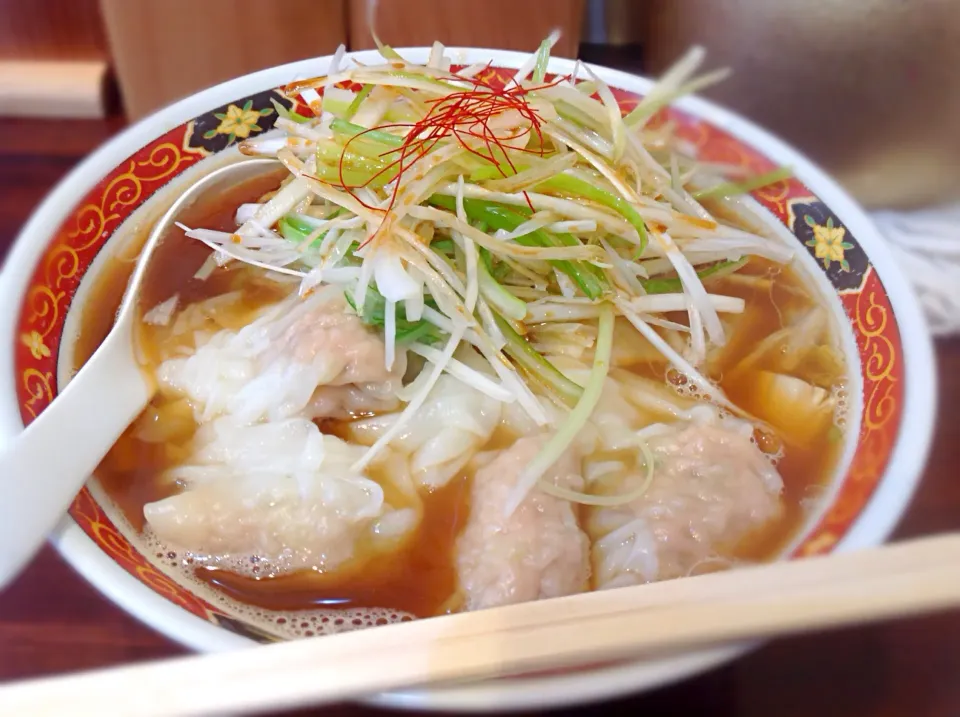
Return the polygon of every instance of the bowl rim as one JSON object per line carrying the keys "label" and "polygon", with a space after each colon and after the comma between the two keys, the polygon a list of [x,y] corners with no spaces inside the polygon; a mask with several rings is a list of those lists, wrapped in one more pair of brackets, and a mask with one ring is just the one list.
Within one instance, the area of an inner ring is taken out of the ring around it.
{"label": "bowl rim", "polygon": [[[714,103],[698,97],[686,97],[674,106],[723,130],[772,159],[786,165],[845,223],[862,247],[885,287],[900,334],[904,366],[903,414],[887,469],[870,499],[834,550],[847,550],[881,543],[888,537],[911,500],[929,453],[936,410],[936,376],[932,341],[917,300],[888,247],[860,206],[810,159],[751,122]],[[205,112],[245,96],[314,75],[330,61],[329,55],[276,66],[236,78],[186,97],[137,122],[94,151],[62,179],[35,210],[18,235],[0,272],[0,299],[6,306],[20,306],[32,270],[57,228],[69,216],[82,196],[123,160],[159,136]],[[369,703],[392,708],[468,711],[487,711],[581,704],[667,684],[725,663],[760,643],[740,643],[651,662],[633,662],[569,675],[525,678],[386,693],[366,699]],[[193,649],[204,651],[230,649],[249,643],[173,605],[128,574],[96,546],[68,516],[50,538],[67,562],[110,600],[158,632]],[[17,406],[13,366],[18,312],[0,315],[0,335],[7,341],[0,355],[0,439],[7,440],[24,428]],[[518,67],[530,54],[487,48],[446,48],[456,63],[491,59],[500,67]],[[652,82],[646,78],[589,63],[592,69],[611,85],[633,92],[647,92]],[[571,72],[575,61],[551,57],[549,72]],[[400,53],[416,61],[425,60],[431,48],[399,48]],[[379,57],[375,50],[347,53],[365,62]]]}

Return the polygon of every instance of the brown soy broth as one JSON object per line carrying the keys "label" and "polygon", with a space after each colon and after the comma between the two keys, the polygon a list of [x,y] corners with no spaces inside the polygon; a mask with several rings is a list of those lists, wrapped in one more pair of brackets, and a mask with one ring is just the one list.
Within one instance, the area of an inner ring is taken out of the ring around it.
{"label": "brown soy broth", "polygon": [[[235,273],[228,270],[217,269],[206,279],[200,280],[194,276],[210,255],[210,251],[203,243],[186,237],[182,229],[175,226],[170,229],[151,260],[151,269],[141,290],[139,305],[141,315],[176,294],[179,308],[196,302],[234,289]],[[177,221],[189,227],[199,227],[231,232],[236,229],[235,216],[236,207],[243,203],[254,202],[266,193],[275,189],[286,169],[250,179],[225,192],[211,202],[200,202],[185,209]],[[141,344],[149,363],[156,363],[159,347],[150,345],[151,331],[141,331]],[[254,295],[248,298],[253,305],[264,304],[279,297]]]}
{"label": "brown soy broth", "polygon": [[71,367],[75,373],[94,353],[112,328],[124,293],[136,260],[111,258],[97,282],[91,288],[91,292],[85,305],[80,321],[81,327],[74,345],[74,365]]}
{"label": "brown soy broth", "polygon": [[[139,309],[143,313],[175,294],[180,293],[180,306],[221,293],[230,279],[229,272],[216,272],[206,281],[195,280],[193,276],[209,255],[209,249],[198,241],[187,238],[180,228],[173,226],[168,231],[151,261],[151,268],[140,290]],[[111,259],[102,272],[81,314],[79,334],[74,349],[74,369],[78,371],[99,346],[112,327],[136,261],[135,255]],[[185,208],[178,220],[188,226],[196,226],[225,231],[236,229],[234,218],[236,207],[240,204],[254,201],[277,186],[281,173],[268,173],[263,176],[246,181],[219,196],[216,202],[200,203]],[[138,254],[149,233],[149,228],[134,245]]]}
{"label": "brown soy broth", "polygon": [[97,467],[95,474],[100,484],[135,530],[142,531],[145,524],[143,505],[177,494],[177,485],[162,481],[158,477],[173,464],[168,447],[163,444],[148,443],[137,439],[131,429],[127,429]]}
{"label": "brown soy broth", "polygon": [[[144,525],[143,506],[179,492],[177,485],[161,481],[158,477],[189,453],[189,442],[156,444],[140,440],[134,435],[139,427],[136,422],[125,431],[101,462],[95,473],[102,487],[136,530],[142,530]],[[157,304],[179,293],[181,306],[227,291],[233,278],[229,271],[215,271],[206,282],[194,279],[194,275],[211,251],[196,240],[187,238],[181,229],[175,226],[170,228],[151,260],[151,268],[141,288],[138,307],[141,315]],[[80,329],[74,350],[74,371],[79,370],[96,350],[111,329],[136,261],[135,256],[112,258],[98,279],[80,317]],[[187,225],[230,231],[235,228],[234,213],[239,204],[254,201],[275,188],[282,174],[269,173],[240,184],[224,193],[214,202],[205,202],[186,207],[178,220]],[[151,332],[143,330],[138,338],[146,361],[153,363],[160,347],[151,344]],[[138,253],[149,232],[149,228],[143,238],[134,244]],[[151,404],[151,409],[164,399],[159,395]]]}
{"label": "brown soy broth", "polygon": [[[800,277],[793,271],[761,259],[754,259],[741,271],[743,275],[772,279],[771,286],[752,286],[727,278],[721,278],[709,284],[709,291],[744,298],[747,308],[728,345],[709,369],[709,377],[717,382],[731,400],[737,403],[752,390],[755,373],[751,371],[736,373],[730,370],[754,349],[760,341],[783,327],[783,318],[808,309],[815,302]],[[780,520],[771,522],[733,548],[733,556],[745,560],[768,559],[780,553],[796,535],[808,517],[801,501],[814,489],[824,486],[829,480],[844,443],[829,436],[829,430],[812,443],[812,447],[790,444],[786,446],[777,466],[784,483],[783,503],[785,512]],[[843,375],[836,375],[834,383],[842,381]]]}
{"label": "brown soy broth", "polygon": [[[453,608],[456,591],[455,542],[469,512],[469,477],[465,475],[423,499],[423,517],[418,529],[399,550],[382,555],[361,548],[353,561],[328,574],[310,570],[276,577],[240,575],[208,566],[198,568],[197,577],[233,599],[268,609],[283,611],[344,607],[379,607],[427,617]],[[158,395],[145,415],[121,437],[96,471],[100,484],[137,531],[144,529],[143,505],[177,493],[181,487],[161,477],[189,454],[194,426],[190,417],[174,439],[157,443],[141,440],[137,433],[147,423],[170,424],[173,415],[183,422],[175,397]],[[761,278],[777,273],[770,287],[754,287],[725,278],[710,280],[710,291],[746,299],[748,310],[740,317],[728,317],[731,339],[729,345],[709,362],[706,371],[734,399],[751,390],[752,372],[734,375],[729,371],[767,335],[781,328],[784,315],[814,304],[797,275],[762,260],[753,260],[741,273]],[[192,278],[210,251],[175,228],[157,257],[158,263],[143,291],[142,312],[179,293],[181,307],[241,288],[245,305],[250,311],[276,300],[289,288],[270,287],[268,282],[250,280],[250,270],[216,270],[205,282]],[[785,484],[783,517],[730,549],[734,557],[748,560],[773,558],[796,534],[806,518],[800,501],[811,488],[827,481],[843,443],[822,436],[811,450],[790,446],[778,466]],[[134,262],[114,261],[84,311],[75,356],[82,365],[108,332]],[[243,185],[212,202],[189,209],[183,218],[185,224],[232,231],[236,205],[253,200],[276,187],[276,177]],[[142,334],[145,356],[152,362],[171,350],[161,329],[145,326]],[[628,369],[658,382],[666,379],[663,361],[644,361]],[[347,438],[346,424],[323,420],[321,431]],[[498,431],[484,448],[505,448],[512,438]]]}

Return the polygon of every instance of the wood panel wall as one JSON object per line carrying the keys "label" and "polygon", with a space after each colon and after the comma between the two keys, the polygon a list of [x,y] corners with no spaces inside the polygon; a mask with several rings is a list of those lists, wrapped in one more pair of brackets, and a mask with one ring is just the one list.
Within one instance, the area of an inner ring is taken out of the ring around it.
{"label": "wood panel wall", "polygon": [[[120,85],[123,104],[129,119],[136,119],[186,95],[225,80],[263,68],[332,52],[342,42],[354,50],[374,47],[367,21],[369,0],[0,0],[0,59],[111,60]],[[396,47],[429,45],[436,39],[447,45],[490,47],[532,51],[554,27],[563,32],[554,54],[576,57],[586,0],[379,0],[376,4],[376,27],[383,40]]]}
{"label": "wood panel wall", "polygon": [[93,60],[105,58],[107,52],[107,46],[98,7],[97,0],[0,0],[0,59],[33,60]]}
{"label": "wood panel wall", "polygon": [[333,52],[347,38],[344,0],[101,0],[101,9],[128,116],[135,119],[186,95],[228,79],[271,66]]}
{"label": "wood panel wall", "polygon": [[[576,57],[583,19],[585,0],[379,0],[375,5],[375,27],[382,41],[393,46],[430,46],[436,39],[449,46],[469,46],[531,51],[555,28],[560,28],[563,34],[554,51],[559,56]],[[349,36],[351,49],[367,49],[375,46],[367,21],[370,0],[349,0]]]}

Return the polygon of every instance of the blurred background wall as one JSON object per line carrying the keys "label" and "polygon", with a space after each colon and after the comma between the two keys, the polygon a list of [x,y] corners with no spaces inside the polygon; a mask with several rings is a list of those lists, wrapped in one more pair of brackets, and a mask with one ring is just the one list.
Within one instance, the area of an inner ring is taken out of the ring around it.
{"label": "blurred background wall", "polygon": [[98,8],[98,0],[0,0],[0,59],[85,60],[105,59],[107,55],[106,39]]}
{"label": "blurred background wall", "polygon": [[[384,40],[395,46],[424,45],[438,38],[446,44],[532,50],[553,27],[564,31],[556,53],[657,75],[690,44],[706,46],[709,66],[732,66],[734,77],[704,94],[744,114],[798,146],[835,175],[867,206],[913,206],[960,198],[960,0],[518,0],[380,0],[376,5],[377,28]],[[0,116],[19,109],[4,93],[40,93],[48,83],[54,100],[26,105],[28,112],[83,112],[88,116],[109,111],[109,87],[114,83],[128,119],[135,119],[195,90],[256,69],[331,52],[342,42],[357,50],[374,46],[367,24],[368,0],[0,0]]]}
{"label": "blurred background wall", "polygon": [[734,68],[733,77],[703,93],[781,135],[820,163],[865,203],[872,206],[915,206],[960,198],[960,0],[644,0],[648,25],[644,40],[646,71],[659,73],[692,43],[706,46],[710,64]]}

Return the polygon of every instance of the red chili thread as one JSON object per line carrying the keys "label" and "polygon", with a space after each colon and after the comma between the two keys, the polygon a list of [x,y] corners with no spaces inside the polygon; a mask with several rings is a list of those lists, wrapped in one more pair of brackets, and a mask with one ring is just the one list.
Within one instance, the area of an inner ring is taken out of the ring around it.
{"label": "red chili thread", "polygon": [[[544,155],[540,116],[526,98],[529,93],[555,85],[567,78],[559,77],[548,83],[529,88],[514,85],[508,89],[498,88],[477,77],[466,78],[452,73],[447,79],[470,82],[473,88],[426,100],[430,108],[425,117],[415,123],[391,123],[364,130],[348,138],[338,160],[338,174],[341,184],[325,183],[344,189],[368,209],[386,214],[395,206],[401,177],[410,167],[425,156],[442,140],[452,137],[467,151],[493,164],[504,178],[508,176],[497,155],[497,149],[513,173],[517,170],[507,150]],[[347,184],[344,177],[344,157],[351,143],[371,131],[391,128],[409,129],[401,146],[382,153],[381,157],[400,155],[360,185]],[[396,167],[394,185],[389,203],[385,209],[368,205],[355,192]],[[530,126],[507,137],[500,137],[490,126],[490,120],[510,110],[516,110],[521,117],[529,121]],[[520,145],[512,143],[536,134],[538,147],[532,148],[526,146],[530,139]],[[466,138],[480,139],[487,152],[472,147]],[[360,245],[365,246],[377,236],[379,229]],[[532,203],[527,193],[523,193],[532,212]]]}

